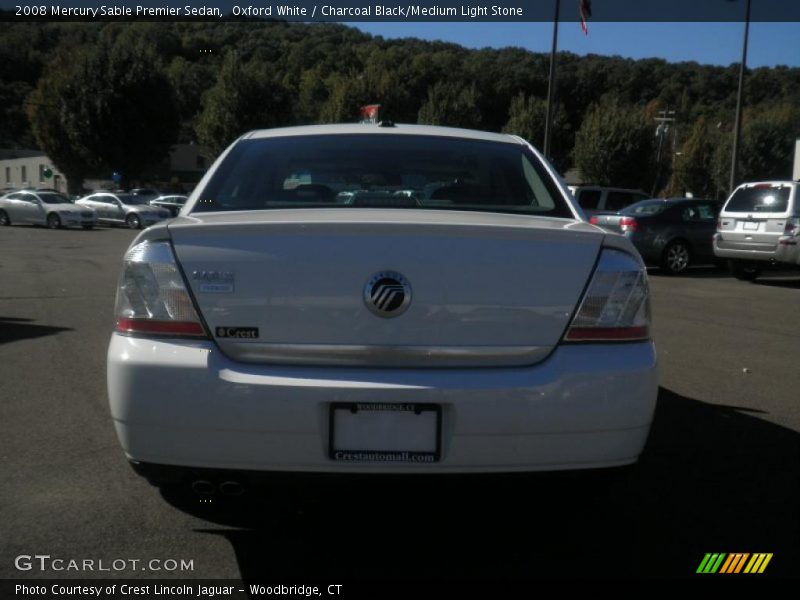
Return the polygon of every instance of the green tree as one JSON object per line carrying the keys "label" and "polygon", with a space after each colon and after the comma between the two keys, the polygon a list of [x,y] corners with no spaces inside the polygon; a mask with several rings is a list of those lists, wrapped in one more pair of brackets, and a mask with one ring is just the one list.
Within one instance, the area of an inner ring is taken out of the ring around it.
{"label": "green tree", "polygon": [[[755,107],[744,112],[738,159],[737,184],[748,181],[779,179],[789,179],[791,174],[794,146],[794,142],[800,135],[800,109],[791,104],[780,104],[767,107]],[[712,137],[715,148],[711,163],[711,169],[717,188],[730,194],[729,182],[732,153],[732,131],[728,127],[722,131],[712,132]]]}
{"label": "green tree", "polygon": [[321,107],[318,120],[323,123],[357,122],[359,114],[359,107],[376,101],[375,97],[369,92],[363,76],[345,76],[338,74],[334,74],[324,82],[329,95]]}
{"label": "green tree", "polygon": [[690,191],[695,197],[712,197],[716,195],[717,185],[714,171],[715,133],[708,125],[704,117],[700,117],[694,124],[688,136],[682,146],[680,155],[675,158],[675,164],[672,179],[669,186],[669,195],[683,195]]}
{"label": "green tree", "polygon": [[793,105],[786,104],[768,108],[755,114],[747,123],[743,130],[742,141],[742,150],[740,154],[741,172],[740,181],[757,180],[790,179],[792,172],[792,163],[795,141],[800,135],[800,109]]}
{"label": "green tree", "polygon": [[418,123],[423,124],[470,128],[480,128],[482,121],[481,113],[478,107],[480,96],[474,83],[470,84],[447,82],[438,82],[429,88],[427,99],[420,109],[418,115]]}
{"label": "green tree", "polygon": [[623,104],[616,98],[606,98],[592,106],[576,136],[574,152],[575,164],[582,172],[585,180],[598,185],[610,185],[646,189],[652,185],[654,172],[654,138],[652,124],[645,119],[644,110],[634,106]]}
{"label": "green tree", "polygon": [[72,105],[75,91],[72,86],[75,69],[65,59],[57,59],[51,66],[49,73],[39,81],[37,88],[31,93],[26,104],[26,110],[36,141],[58,168],[65,174],[70,193],[79,193],[83,185],[83,181],[89,170],[87,160],[75,136],[75,132],[64,126],[64,122],[68,113],[74,109]]}
{"label": "green tree", "polygon": [[732,152],[732,132],[728,129],[721,126],[714,136],[715,146],[711,159],[711,171],[716,191],[714,196],[723,195],[730,193],[729,186],[729,182]]}
{"label": "green tree", "polygon": [[319,118],[322,107],[325,103],[327,98],[327,91],[321,68],[318,66],[303,72],[300,78],[298,88],[297,101],[295,107],[295,118],[302,123],[315,123]]}
{"label": "green tree", "polygon": [[178,115],[171,85],[161,70],[159,61],[152,47],[140,41],[121,38],[114,42],[103,41],[73,59],[71,67],[65,68],[66,58],[53,65],[39,83],[32,97],[28,114],[40,145],[66,175],[75,177],[79,173],[120,171],[124,182],[137,178],[149,167],[159,163],[166,155],[177,137]]}
{"label": "green tree", "polygon": [[173,88],[180,117],[180,129],[178,140],[184,143],[194,141],[197,137],[194,128],[193,121],[200,110],[203,95],[213,82],[214,69],[209,66],[199,62],[190,62],[181,56],[174,58],[167,68],[166,73]]}
{"label": "green tree", "polygon": [[[512,99],[510,107],[508,120],[503,128],[503,132],[518,135],[525,139],[535,147],[541,150],[543,142],[547,107],[547,100],[534,96],[526,97],[524,93],[520,93]],[[572,135],[566,112],[562,104],[556,104],[553,121],[553,133],[551,143],[551,160],[558,170],[562,172],[570,166],[570,150],[572,143]]]}
{"label": "green tree", "polygon": [[196,128],[200,142],[208,146],[218,154],[242,134],[254,129],[274,127],[286,123],[289,114],[287,93],[284,87],[269,70],[269,66],[262,63],[242,63],[236,52],[229,52],[224,59],[216,83],[205,95],[203,101],[203,109],[198,118]]}

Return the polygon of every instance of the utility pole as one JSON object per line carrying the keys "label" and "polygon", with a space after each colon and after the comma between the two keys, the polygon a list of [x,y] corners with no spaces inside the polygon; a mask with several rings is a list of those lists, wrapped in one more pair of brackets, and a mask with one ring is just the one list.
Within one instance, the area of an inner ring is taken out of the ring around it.
{"label": "utility pole", "polygon": [[[675,111],[667,108],[659,111],[658,116],[654,118],[657,124],[655,135],[658,141],[656,172],[656,176],[651,193],[654,198],[660,182],[661,174],[661,163],[662,151],[665,138],[669,133],[671,124],[675,122]],[[672,160],[674,161],[674,147]]]}
{"label": "utility pole", "polygon": [[552,128],[554,112],[553,105],[555,90],[556,58],[560,5],[560,0],[555,0],[554,29],[553,27],[552,45],[550,57],[548,88],[545,128],[543,147],[543,153],[546,159],[550,159],[552,133]]}
{"label": "utility pole", "polygon": [[746,0],[746,6],[745,27],[739,75],[737,98],[736,112],[733,135],[732,155],[731,164],[729,186],[729,193],[735,189],[737,180],[739,145],[741,133],[743,93],[748,44],[751,7],[751,0]]}

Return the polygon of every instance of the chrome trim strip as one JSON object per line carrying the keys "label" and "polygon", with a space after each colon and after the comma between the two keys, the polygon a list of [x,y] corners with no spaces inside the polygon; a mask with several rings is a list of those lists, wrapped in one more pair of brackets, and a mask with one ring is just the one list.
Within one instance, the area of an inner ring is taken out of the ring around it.
{"label": "chrome trim strip", "polygon": [[552,347],[534,346],[396,346],[301,344],[280,344],[249,342],[215,339],[216,343],[227,356],[234,360],[251,363],[314,366],[393,367],[500,367],[533,365],[545,359],[551,351]]}

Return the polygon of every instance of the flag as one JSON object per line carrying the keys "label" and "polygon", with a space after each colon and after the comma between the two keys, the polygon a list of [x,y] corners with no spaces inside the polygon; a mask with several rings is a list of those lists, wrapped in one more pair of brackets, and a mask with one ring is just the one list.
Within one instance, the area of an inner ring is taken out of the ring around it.
{"label": "flag", "polygon": [[588,30],[587,21],[592,15],[591,4],[591,0],[579,0],[579,4],[580,24],[582,30],[584,34],[588,36]]}

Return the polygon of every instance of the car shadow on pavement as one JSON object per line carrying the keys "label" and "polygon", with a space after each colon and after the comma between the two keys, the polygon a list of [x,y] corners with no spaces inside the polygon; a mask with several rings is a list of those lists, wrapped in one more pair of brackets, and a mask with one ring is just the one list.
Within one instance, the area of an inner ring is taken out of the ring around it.
{"label": "car shadow on pavement", "polygon": [[774,287],[778,287],[792,289],[800,289],[800,277],[795,272],[795,276],[791,278],[787,277],[783,278],[759,278],[752,282],[756,285]]}
{"label": "car shadow on pavement", "polygon": [[72,331],[72,328],[57,327],[40,325],[34,324],[32,319],[5,317],[0,316],[0,344],[52,335],[65,331]]}
{"label": "car shadow on pavement", "polygon": [[703,266],[689,267],[685,272],[678,274],[669,274],[656,267],[648,268],[648,274],[650,277],[657,276],[666,279],[674,278],[705,279],[731,278],[731,274],[727,270],[727,269],[711,265],[709,266]]}
{"label": "car shadow on pavement", "polygon": [[232,544],[243,579],[274,578],[280,581],[352,580],[372,577],[455,579],[565,577],[693,576],[705,552],[772,552],[769,575],[793,575],[800,555],[798,512],[800,496],[800,434],[755,416],[757,410],[703,403],[661,388],[651,437],[638,467],[608,472],[392,480],[378,479],[344,483],[327,488],[301,487],[276,497],[256,492],[213,505],[185,496],[164,495],[172,505],[210,522],[197,533],[223,536]]}

